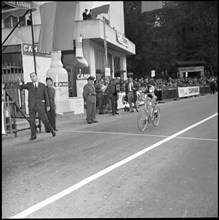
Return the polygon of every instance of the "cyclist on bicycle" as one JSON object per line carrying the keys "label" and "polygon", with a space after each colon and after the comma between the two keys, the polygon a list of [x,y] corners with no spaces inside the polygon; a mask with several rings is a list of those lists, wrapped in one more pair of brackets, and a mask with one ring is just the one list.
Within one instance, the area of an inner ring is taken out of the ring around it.
{"label": "cyclist on bicycle", "polygon": [[144,93],[147,94],[147,98],[148,96],[151,100],[153,112],[156,113],[155,104],[155,100],[156,102],[157,96],[155,94],[155,83],[153,78],[151,78],[146,84],[146,89]]}

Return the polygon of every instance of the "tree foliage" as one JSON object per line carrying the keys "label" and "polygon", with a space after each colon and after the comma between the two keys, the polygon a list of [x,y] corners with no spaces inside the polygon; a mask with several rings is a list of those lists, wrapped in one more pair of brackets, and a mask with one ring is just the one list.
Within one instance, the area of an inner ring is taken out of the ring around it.
{"label": "tree foliage", "polygon": [[139,76],[149,76],[152,69],[156,69],[156,75],[166,70],[170,75],[177,72],[176,61],[198,61],[202,60],[206,62],[206,68],[212,68],[216,71],[218,71],[218,1],[165,1],[162,9],[149,12],[141,13],[141,1],[124,1],[125,27],[126,35],[136,46],[136,55],[129,56],[127,59],[128,70],[133,72]]}

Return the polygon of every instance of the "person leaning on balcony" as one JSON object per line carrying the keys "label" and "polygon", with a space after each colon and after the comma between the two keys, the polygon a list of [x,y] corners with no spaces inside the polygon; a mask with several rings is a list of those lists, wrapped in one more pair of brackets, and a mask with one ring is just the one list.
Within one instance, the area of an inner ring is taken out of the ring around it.
{"label": "person leaning on balcony", "polygon": [[47,126],[49,130],[52,134],[53,136],[57,136],[47,117],[45,109],[50,112],[50,106],[49,99],[45,85],[37,80],[37,73],[33,72],[29,74],[32,82],[27,82],[29,83],[24,84],[21,82],[19,83],[20,89],[27,89],[28,91],[28,104],[30,120],[31,136],[30,140],[32,141],[32,140],[36,139],[36,131],[35,120],[36,114],[38,111],[38,115],[40,119],[41,119],[45,126]]}
{"label": "person leaning on balcony", "polygon": [[[46,79],[46,85],[47,83],[46,89],[48,94],[50,105],[50,110],[46,112],[47,114],[48,119],[52,126],[55,131],[59,131],[56,128],[56,120],[55,103],[55,90],[52,85],[53,85],[53,81],[52,78],[48,77]],[[48,134],[50,132],[48,127],[45,124],[45,130]]]}
{"label": "person leaning on balcony", "polygon": [[92,19],[91,9],[90,11],[89,9],[89,13],[87,15],[87,19]]}
{"label": "person leaning on balcony", "polygon": [[96,93],[94,85],[94,79],[96,79],[92,76],[91,76],[87,79],[88,81],[88,83],[84,86],[83,91],[83,96],[86,103],[86,111],[87,117],[86,119],[88,124],[94,123],[98,123],[98,121],[96,119]]}
{"label": "person leaning on balcony", "polygon": [[88,18],[88,13],[87,15],[88,9],[85,9],[85,10],[82,15],[83,16],[83,20],[87,20]]}

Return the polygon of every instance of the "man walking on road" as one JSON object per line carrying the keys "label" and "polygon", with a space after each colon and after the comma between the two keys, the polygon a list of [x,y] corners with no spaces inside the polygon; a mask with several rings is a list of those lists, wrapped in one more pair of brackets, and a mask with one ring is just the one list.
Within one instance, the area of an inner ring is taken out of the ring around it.
{"label": "man walking on road", "polygon": [[96,93],[94,85],[94,78],[95,77],[91,76],[87,79],[88,81],[88,83],[84,86],[83,91],[83,96],[86,103],[86,110],[87,116],[86,121],[87,119],[88,124],[94,123],[98,123],[98,121],[96,119]]}
{"label": "man walking on road", "polygon": [[39,117],[52,134],[54,137],[56,134],[49,121],[47,117],[45,109],[48,111],[50,110],[49,99],[46,89],[45,84],[42,83],[37,81],[37,76],[35,72],[31,72],[30,77],[32,82],[29,82],[23,85],[21,81],[20,84],[20,89],[27,89],[28,91],[28,103],[30,120],[31,136],[30,140],[32,141],[32,140],[36,139],[36,130],[35,121],[36,113],[38,112]]}

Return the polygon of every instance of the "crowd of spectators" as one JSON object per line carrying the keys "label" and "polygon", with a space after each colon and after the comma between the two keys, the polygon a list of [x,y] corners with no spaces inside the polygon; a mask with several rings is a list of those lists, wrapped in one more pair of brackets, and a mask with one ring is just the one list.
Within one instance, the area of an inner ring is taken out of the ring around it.
{"label": "crowd of spectators", "polygon": [[[158,89],[164,89],[181,87],[192,86],[209,86],[213,78],[217,84],[217,77],[209,77],[203,76],[199,78],[195,77],[195,78],[188,77],[180,78],[173,78],[169,77],[169,79],[155,78],[153,78],[153,80],[155,84],[155,88]],[[133,81],[137,83],[139,88],[144,87],[145,87],[152,78],[146,78],[140,77],[142,78],[134,78]],[[126,80],[116,78],[113,80],[115,80],[117,87],[119,91],[125,91],[125,85],[128,81],[128,79]],[[109,85],[110,77],[103,77],[104,83],[107,87],[108,83]]]}

